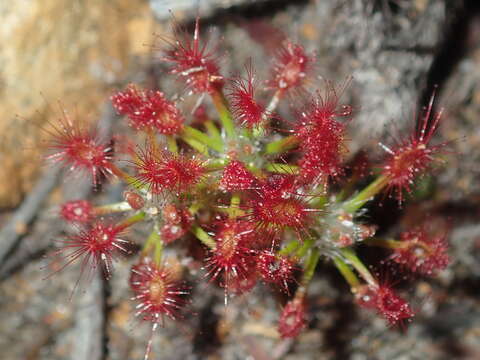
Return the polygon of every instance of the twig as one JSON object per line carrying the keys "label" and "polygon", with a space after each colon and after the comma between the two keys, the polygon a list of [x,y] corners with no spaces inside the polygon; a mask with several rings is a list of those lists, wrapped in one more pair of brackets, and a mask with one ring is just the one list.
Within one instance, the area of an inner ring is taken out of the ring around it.
{"label": "twig", "polygon": [[37,214],[40,207],[44,201],[57,184],[60,171],[60,167],[55,167],[47,170],[9,221],[6,225],[0,232],[0,264],[3,264],[6,257],[14,248],[22,237],[26,232],[28,226],[33,220]]}
{"label": "twig", "polygon": [[103,344],[104,338],[103,334],[105,317],[104,310],[103,280],[99,271],[97,271],[94,276],[88,290],[79,292],[79,307],[75,313],[74,342],[72,351],[69,359],[74,360],[101,360],[104,356],[104,348]]}

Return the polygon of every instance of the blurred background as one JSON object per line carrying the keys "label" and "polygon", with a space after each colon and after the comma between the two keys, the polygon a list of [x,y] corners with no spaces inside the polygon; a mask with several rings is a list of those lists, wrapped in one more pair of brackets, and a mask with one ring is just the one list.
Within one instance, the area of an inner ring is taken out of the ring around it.
{"label": "blurred background", "polygon": [[322,266],[311,290],[309,328],[295,341],[280,341],[275,330],[279,304],[262,288],[223,307],[223,292],[205,284],[196,285],[195,312],[179,324],[167,324],[156,333],[152,359],[480,359],[480,125],[480,4],[473,0],[81,0],[20,0],[0,2],[0,199],[0,347],[2,359],[142,359],[150,328],[134,321],[127,282],[130,260],[119,266],[110,285],[95,277],[89,290],[69,298],[78,270],[73,267],[44,281],[43,256],[53,250],[52,240],[66,230],[54,216],[60,202],[70,199],[100,197],[106,200],[117,198],[122,191],[115,183],[100,194],[93,193],[88,183],[65,181],[59,172],[43,166],[44,128],[61,116],[62,107],[79,117],[115,132],[123,127],[108,104],[109,95],[132,81],[151,88],[167,89],[169,94],[181,92],[182,87],[165,74],[165,67],[159,60],[160,39],[170,34],[172,18],[190,28],[199,13],[204,37],[220,44],[222,72],[227,76],[240,71],[250,56],[261,78],[267,78],[273,52],[284,35],[304,45],[308,51],[316,51],[318,82],[325,78],[339,83],[352,74],[354,79],[343,99],[354,106],[356,117],[349,127],[351,155],[363,148],[374,157],[382,154],[377,141],[386,141],[414,125],[415,112],[425,104],[437,86],[437,102],[446,110],[437,141],[450,141],[447,165],[432,179],[424,198],[401,209],[386,204],[382,231],[393,232],[427,213],[447,219],[451,228],[452,265],[435,280],[418,279],[404,290],[417,301],[418,315],[407,330],[387,329],[382,319],[356,308],[346,285],[328,265]]}

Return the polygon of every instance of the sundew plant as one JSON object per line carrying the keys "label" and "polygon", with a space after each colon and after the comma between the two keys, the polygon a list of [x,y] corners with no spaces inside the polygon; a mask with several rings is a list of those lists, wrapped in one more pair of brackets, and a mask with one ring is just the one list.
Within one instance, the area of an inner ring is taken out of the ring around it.
{"label": "sundew plant", "polygon": [[[412,320],[415,312],[407,300],[398,294],[392,283],[378,277],[355,251],[358,244],[387,248],[391,252],[385,260],[411,273],[430,277],[449,264],[445,234],[432,234],[424,223],[397,235],[397,239],[376,237],[376,224],[366,215],[365,205],[378,196],[396,198],[401,207],[418,178],[430,171],[444,153],[445,143],[431,144],[443,113],[433,111],[433,99],[421,112],[417,128],[389,146],[381,144],[383,159],[373,163],[358,155],[347,166],[348,145],[347,129],[354,116],[352,106],[342,103],[341,96],[351,79],[335,83],[315,79],[315,57],[298,44],[286,40],[278,50],[269,67],[271,72],[258,77],[252,62],[247,59],[244,74],[228,78],[221,73],[218,48],[201,41],[197,19],[193,35],[175,25],[173,40],[162,41],[159,58],[171,67],[167,76],[177,77],[185,89],[185,96],[197,96],[201,101],[187,112],[178,107],[183,97],[130,84],[110,96],[113,106],[131,128],[133,136],[117,136],[115,141],[100,139],[96,131],[81,125],[65,113],[51,133],[48,159],[65,166],[69,171],[86,173],[98,189],[104,179],[117,178],[125,184],[124,201],[112,204],[95,204],[82,198],[61,205],[60,216],[78,229],[63,239],[54,256],[66,266],[74,262],[81,263],[80,281],[100,269],[108,280],[121,256],[133,253],[131,229],[143,222],[150,234],[143,239],[134,239],[140,247],[128,281],[136,304],[136,316],[152,326],[152,336],[166,318],[180,321],[192,303],[189,288],[183,280],[186,272],[181,257],[194,257],[198,266],[197,281],[205,281],[224,290],[226,307],[231,296],[247,295],[254,286],[266,284],[275,291],[283,291],[287,300],[278,316],[278,333],[283,338],[295,337],[307,326],[309,287],[319,260],[337,268],[351,289],[353,301],[362,307],[374,310],[391,325]],[[279,115],[276,110],[281,102],[296,105],[289,119]],[[257,96],[257,90],[268,94],[270,101],[262,103]],[[152,352],[150,338],[145,358]],[[317,90],[310,92],[312,81]]]}

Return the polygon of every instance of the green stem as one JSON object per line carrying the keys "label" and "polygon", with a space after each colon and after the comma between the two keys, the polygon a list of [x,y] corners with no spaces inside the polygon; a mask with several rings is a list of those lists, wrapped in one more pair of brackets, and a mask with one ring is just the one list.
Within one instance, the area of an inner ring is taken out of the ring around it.
{"label": "green stem", "polygon": [[338,203],[344,201],[348,195],[349,194],[351,193],[351,189],[350,184],[346,184],[346,186],[341,189],[335,196],[335,201]]}
{"label": "green stem", "polygon": [[279,255],[289,255],[291,254],[299,248],[300,244],[301,243],[297,240],[293,240],[279,251]]}
{"label": "green stem", "polygon": [[126,228],[145,219],[146,215],[146,213],[142,211],[139,212],[121,221],[118,225],[121,228]]}
{"label": "green stem", "polygon": [[333,258],[333,261],[335,265],[342,275],[346,280],[352,289],[357,287],[361,284],[358,278],[352,270],[340,257],[337,256]]}
{"label": "green stem", "polygon": [[329,200],[327,196],[321,195],[318,196],[312,195],[312,199],[309,203],[311,204],[313,208],[318,209],[322,209],[327,203],[328,205]]}
{"label": "green stem", "polygon": [[230,206],[229,210],[230,210],[229,214],[229,218],[232,219],[237,218],[235,217],[239,216],[239,208],[240,202],[241,200],[240,195],[238,192],[234,192],[231,198]]}
{"label": "green stem", "polygon": [[391,249],[398,249],[404,247],[406,243],[405,242],[392,239],[371,238],[364,241],[362,242],[366,244],[367,245],[376,246]]}
{"label": "green stem", "polygon": [[154,249],[154,261],[157,265],[161,264],[161,260],[163,251],[163,241],[161,241],[160,234],[157,224],[155,224],[153,229],[152,230],[143,246],[142,252],[146,257],[150,251],[150,250],[153,246]]}
{"label": "green stem", "polygon": [[154,229],[155,235],[155,245],[154,256],[154,260],[157,265],[160,265],[163,253],[163,241],[162,241],[158,232],[158,229]]}
{"label": "green stem", "polygon": [[192,203],[188,209],[190,213],[194,216],[195,216],[198,211],[202,206],[201,202],[194,202],[193,205]]}
{"label": "green stem", "polygon": [[354,193],[355,187],[359,179],[359,175],[355,173],[354,173],[342,187],[341,191],[335,196],[335,200],[338,204],[339,203],[344,201]]}
{"label": "green stem", "polygon": [[220,89],[217,89],[211,92],[211,96],[213,103],[216,108],[220,118],[222,124],[228,138],[234,139],[236,136],[235,126],[232,117],[231,113],[229,109],[228,103],[223,93]]}
{"label": "green stem", "polygon": [[348,248],[344,248],[339,250],[343,256],[357,271],[368,284],[372,286],[377,287],[378,286],[377,282],[370,272],[363,263],[358,257],[353,249]]}
{"label": "green stem", "polygon": [[349,213],[353,213],[360,209],[364,204],[370,200],[384,188],[388,183],[388,179],[385,175],[381,175],[369,185],[364,189],[360,192],[352,197],[351,199],[346,201],[342,206],[345,211]]}
{"label": "green stem", "polygon": [[258,177],[262,177],[263,173],[263,171],[261,169],[257,168],[253,162],[250,162],[245,164],[248,170],[254,174],[254,175]]}
{"label": "green stem", "polygon": [[207,120],[204,124],[210,137],[214,138],[215,140],[219,142],[223,142],[222,137],[221,139],[221,134],[214,122],[211,120]]}
{"label": "green stem", "polygon": [[209,248],[211,249],[215,249],[216,247],[216,243],[214,239],[199,226],[194,226],[191,228],[191,232],[205,245]]}
{"label": "green stem", "polygon": [[176,140],[174,136],[168,135],[167,137],[166,135],[167,142],[167,146],[170,152],[175,153],[173,154],[178,154],[178,146]]}
{"label": "green stem", "polygon": [[265,147],[264,153],[268,155],[270,155],[282,153],[287,151],[297,146],[299,140],[296,136],[290,135],[292,136],[288,136],[281,139],[267,144]]}
{"label": "green stem", "polygon": [[99,206],[96,206],[94,209],[95,214],[98,215],[103,215],[118,212],[123,212],[127,211],[132,210],[132,209],[128,202],[124,201],[120,202]]}
{"label": "green stem", "polygon": [[300,283],[303,288],[306,288],[313,276],[320,257],[320,253],[318,249],[319,248],[313,248],[310,253],[308,258],[306,262],[305,269]]}
{"label": "green stem", "polygon": [[314,244],[314,239],[310,238],[309,238],[305,240],[302,245],[298,250],[296,254],[297,257],[300,258],[304,257],[307,253],[309,249],[310,250]]}
{"label": "green stem", "polygon": [[218,141],[217,140],[210,137],[206,134],[199,130],[189,126],[184,126],[182,136],[183,139],[184,137],[193,139],[199,142],[204,145],[205,145],[218,152],[223,152],[223,143]]}
{"label": "green stem", "polygon": [[220,170],[228,163],[228,159],[222,158],[224,159],[210,159],[206,162],[205,166],[206,164],[207,171],[215,171]]}
{"label": "green stem", "polygon": [[277,163],[271,163],[266,165],[265,169],[268,171],[283,174],[288,174],[292,175],[297,174],[299,170],[298,166],[294,165]]}
{"label": "green stem", "polygon": [[209,155],[207,146],[197,141],[197,140],[185,137],[182,137],[183,142],[184,141],[194,149],[203,155],[208,157]]}
{"label": "green stem", "polygon": [[143,256],[147,256],[149,251],[152,246],[154,246],[155,237],[154,234],[155,230],[152,230],[152,231],[147,238],[147,239],[144,243],[141,251],[143,255]]}
{"label": "green stem", "polygon": [[129,185],[141,191],[144,187],[136,178],[129,175],[115,165],[110,163],[108,168],[109,168],[113,174],[124,181]]}
{"label": "green stem", "polygon": [[250,133],[251,137],[256,138],[258,138],[257,139],[266,135],[267,133],[265,126],[266,121],[265,120],[261,120],[263,121],[259,124],[253,127],[251,132]]}

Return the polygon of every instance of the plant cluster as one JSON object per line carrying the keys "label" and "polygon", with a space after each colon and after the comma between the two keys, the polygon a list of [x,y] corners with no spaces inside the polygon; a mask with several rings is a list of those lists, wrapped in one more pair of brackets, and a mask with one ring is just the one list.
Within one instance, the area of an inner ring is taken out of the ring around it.
{"label": "plant cluster", "polygon": [[[397,198],[400,205],[418,177],[429,171],[442,153],[444,144],[430,144],[442,114],[433,112],[433,99],[421,115],[419,128],[391,147],[382,144],[386,156],[374,166],[359,155],[347,166],[347,128],[354,110],[339,100],[349,81],[339,86],[323,81],[321,89],[311,94],[304,85],[312,78],[315,60],[301,45],[286,41],[271,64],[271,72],[263,82],[258,81],[252,62],[247,62],[245,75],[226,78],[220,71],[218,49],[201,42],[198,20],[192,37],[176,26],[173,40],[166,43],[161,59],[170,65],[170,72],[186,86],[186,93],[205,96],[204,103],[186,115],[178,106],[182,98],[173,99],[163,92],[131,84],[110,98],[117,113],[127,119],[135,136],[122,148],[129,160],[117,158],[119,152],[110,140],[99,139],[95,132],[76,124],[65,114],[52,134],[49,158],[75,172],[86,172],[98,186],[103,178],[115,177],[125,183],[124,201],[100,206],[81,199],[62,204],[61,218],[76,224],[78,231],[66,238],[56,253],[67,265],[74,261],[81,261],[82,273],[102,269],[108,279],[120,255],[132,252],[128,231],[139,222],[147,223],[151,233],[141,244],[137,263],[132,267],[129,283],[137,305],[137,316],[156,327],[166,318],[177,319],[189,301],[190,288],[185,285],[182,257],[192,257],[210,283],[225,290],[225,305],[231,296],[247,293],[259,283],[269,284],[272,288],[284,292],[288,300],[279,315],[278,332],[284,338],[297,336],[308,323],[308,288],[320,259],[330,262],[346,280],[358,305],[376,311],[392,325],[410,319],[415,315],[409,303],[396,292],[391,284],[375,276],[356,253],[358,243],[391,249],[390,261],[413,273],[433,275],[449,263],[445,236],[432,235],[424,224],[400,234],[398,239],[376,238],[376,225],[366,221],[364,205],[382,192]],[[295,98],[297,105],[294,118],[284,119],[276,111],[278,103]],[[259,86],[270,95],[271,101],[263,103],[255,92]],[[207,96],[218,116],[209,114]],[[169,246],[177,256],[166,256]],[[373,179],[363,190],[358,186]],[[122,214],[121,220],[111,214]]]}

